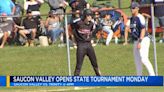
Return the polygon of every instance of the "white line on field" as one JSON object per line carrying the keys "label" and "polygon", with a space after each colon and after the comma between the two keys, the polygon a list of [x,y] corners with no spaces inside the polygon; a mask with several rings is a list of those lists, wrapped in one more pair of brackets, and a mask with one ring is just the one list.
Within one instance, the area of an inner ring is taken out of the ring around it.
{"label": "white line on field", "polygon": [[25,91],[19,90],[13,92],[63,92],[72,91],[81,90],[92,89],[101,88],[99,87],[75,87],[71,88],[64,88],[62,89],[63,88],[59,89],[45,90],[27,90]]}
{"label": "white line on field", "polygon": [[[58,89],[44,90],[38,90],[40,89],[32,90],[21,90],[9,91],[12,92],[63,92],[72,91],[81,90],[85,90],[89,89],[89,90],[93,89],[97,89],[102,87],[72,87],[70,88],[62,88]],[[117,86],[119,87],[110,86],[108,87],[104,87],[104,88],[108,89],[112,88],[110,89],[115,88],[123,89],[126,88],[130,88],[128,87],[123,87],[119,86],[121,87]],[[136,87],[129,87],[132,88],[136,88],[134,89],[138,88],[136,89],[141,88],[150,88],[148,87],[150,86],[138,87],[134,86]],[[149,87],[151,88],[157,88],[159,87]]]}
{"label": "white line on field", "polygon": [[62,91],[66,91],[77,90],[81,90],[92,89],[101,88],[99,87],[75,87],[73,88],[61,89],[52,90],[48,90],[45,92],[49,92]]}

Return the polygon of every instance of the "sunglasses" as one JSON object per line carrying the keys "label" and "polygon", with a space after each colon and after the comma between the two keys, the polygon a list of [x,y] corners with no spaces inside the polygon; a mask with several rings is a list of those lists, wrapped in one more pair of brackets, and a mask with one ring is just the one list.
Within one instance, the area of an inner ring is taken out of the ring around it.
{"label": "sunglasses", "polygon": [[138,7],[131,7],[131,9],[136,9]]}
{"label": "sunglasses", "polygon": [[133,9],[135,9],[135,7],[130,8]]}
{"label": "sunglasses", "polygon": [[85,16],[92,16],[92,14],[88,14]]}

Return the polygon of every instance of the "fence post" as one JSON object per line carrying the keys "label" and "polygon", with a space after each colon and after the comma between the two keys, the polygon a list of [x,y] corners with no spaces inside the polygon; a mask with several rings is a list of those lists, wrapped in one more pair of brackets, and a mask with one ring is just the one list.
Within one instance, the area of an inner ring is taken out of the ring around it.
{"label": "fence post", "polygon": [[71,76],[71,72],[70,59],[70,54],[69,41],[68,28],[67,24],[68,26],[67,18],[67,14],[64,14],[65,18],[65,26],[66,38],[67,52],[67,58],[68,66],[69,76]]}
{"label": "fence post", "polygon": [[151,6],[151,10],[152,24],[152,31],[153,37],[153,41],[154,55],[154,64],[155,72],[156,76],[158,76],[158,72],[157,59],[157,55],[156,48],[156,44],[155,31],[155,27],[154,14],[154,6],[152,2]]}
{"label": "fence post", "polygon": [[118,8],[121,8],[121,0],[118,0]]}

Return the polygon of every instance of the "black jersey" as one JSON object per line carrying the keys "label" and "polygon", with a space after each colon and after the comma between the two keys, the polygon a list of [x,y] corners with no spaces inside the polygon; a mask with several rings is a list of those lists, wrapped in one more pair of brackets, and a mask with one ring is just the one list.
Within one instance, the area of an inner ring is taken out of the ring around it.
{"label": "black jersey", "polygon": [[74,34],[75,32],[75,37],[77,42],[90,42],[91,40],[91,36],[93,28],[93,24],[94,25],[91,21],[87,23],[86,23],[82,20],[78,21],[75,23],[75,30]]}

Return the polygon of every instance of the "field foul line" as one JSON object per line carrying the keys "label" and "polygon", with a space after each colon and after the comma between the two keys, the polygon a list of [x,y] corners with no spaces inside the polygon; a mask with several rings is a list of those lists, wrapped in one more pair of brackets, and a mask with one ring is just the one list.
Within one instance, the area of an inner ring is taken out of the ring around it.
{"label": "field foul line", "polygon": [[[48,90],[44,90],[30,91],[26,91],[29,92],[63,92],[70,91],[83,90],[89,89],[89,90],[93,89],[97,89],[101,87],[75,87],[73,88],[66,88],[60,89]],[[123,87],[119,86],[118,87],[112,86],[108,87],[104,87],[107,89],[113,88],[117,88],[118,90],[118,88],[123,89],[124,88],[128,88],[128,85],[127,87]],[[129,88],[133,88],[135,89],[138,88],[137,89],[140,88],[142,87],[131,87]],[[141,88],[149,88],[146,86],[144,87]],[[156,88],[155,86],[154,88]],[[152,87],[151,86],[151,88],[152,88]],[[20,90],[20,92],[21,92],[21,91]]]}
{"label": "field foul line", "polygon": [[50,92],[61,91],[67,91],[80,90],[92,89],[101,88],[99,87],[76,87],[72,88],[62,89],[53,90],[49,90],[46,92]]}
{"label": "field foul line", "polygon": [[[92,89],[96,89],[101,87],[75,87],[73,88],[65,88],[61,89],[63,88],[60,89],[48,90],[34,90],[36,91],[29,90],[25,90],[27,91],[23,90],[23,92],[61,92],[72,91],[81,90]],[[15,92],[22,92],[22,90],[18,90],[16,91],[12,91]]]}
{"label": "field foul line", "polygon": [[[81,90],[85,90],[89,89],[89,90],[93,89],[97,89],[102,87],[74,87],[72,88],[62,88],[64,89],[60,88],[62,89],[47,90],[32,90],[34,91],[30,90],[22,90],[10,91],[13,92],[61,92],[72,91]],[[133,86],[135,87],[127,87],[129,86],[125,87],[119,86],[117,87],[112,86],[108,87],[103,87],[107,89],[114,88],[118,88],[116,89],[121,88],[119,89],[128,88],[133,88],[135,89],[138,88],[136,89],[141,88],[150,88],[148,87],[150,86],[139,87]],[[159,87],[149,87],[151,88],[157,88]]]}
{"label": "field foul line", "polygon": [[[65,91],[71,91],[82,90],[91,89],[89,90],[93,89],[97,89],[102,87],[75,87],[73,88],[60,89],[52,90],[45,90],[42,92],[55,92],[55,91],[59,92],[60,90],[60,92]],[[127,87],[117,86],[118,87],[114,86],[109,86],[111,87],[105,87],[106,89],[115,88],[113,89],[117,88],[115,89],[121,88],[119,89],[129,88],[127,85]],[[139,89],[140,88],[150,88],[148,87],[153,88],[159,88],[157,87],[153,87],[147,86],[141,87],[143,86],[139,87],[135,86],[131,87],[130,85],[130,88]],[[36,90],[35,92],[37,92]]]}

